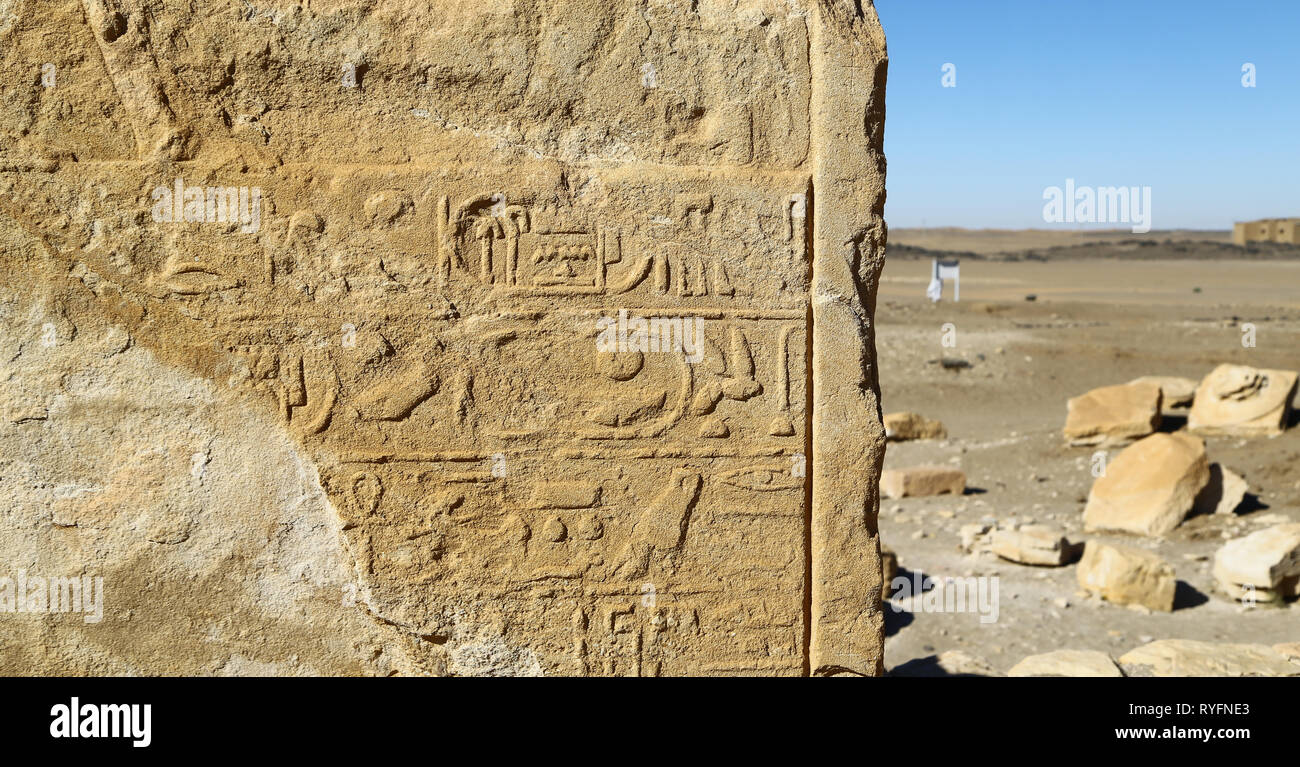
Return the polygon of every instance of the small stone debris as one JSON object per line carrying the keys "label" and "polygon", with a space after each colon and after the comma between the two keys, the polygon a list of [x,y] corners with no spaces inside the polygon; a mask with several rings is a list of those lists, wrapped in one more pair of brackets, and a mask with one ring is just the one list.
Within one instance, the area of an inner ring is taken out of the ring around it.
{"label": "small stone debris", "polygon": [[880,484],[882,495],[889,499],[897,499],[907,497],[920,497],[947,494],[961,495],[965,492],[966,478],[963,472],[954,468],[934,466],[923,466],[900,469],[892,469],[883,471]]}

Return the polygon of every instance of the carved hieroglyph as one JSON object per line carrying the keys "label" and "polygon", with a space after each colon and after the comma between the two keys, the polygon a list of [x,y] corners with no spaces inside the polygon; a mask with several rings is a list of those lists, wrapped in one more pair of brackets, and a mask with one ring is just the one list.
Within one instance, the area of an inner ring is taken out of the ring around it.
{"label": "carved hieroglyph", "polygon": [[[54,326],[51,347],[109,333],[269,420],[315,465],[356,595],[355,610],[376,630],[403,637],[407,662],[398,672],[614,675],[880,673],[882,648],[876,490],[883,451],[872,321],[883,250],[885,45],[875,13],[866,0],[600,1],[437,0],[425,3],[191,3],[182,11],[136,0],[0,3],[6,79],[0,121],[0,229],[13,309],[32,329],[15,359],[76,377],[78,358],[53,360],[33,335]],[[34,511],[28,554],[109,525],[133,500],[88,490],[58,517]],[[227,523],[197,508],[151,527],[150,546],[185,548],[192,531]],[[5,423],[31,451],[54,436],[59,409]],[[130,667],[148,673],[194,670],[159,651]],[[206,653],[254,652],[244,635]],[[140,631],[105,620],[101,633]],[[121,396],[148,400],[148,386]]]}

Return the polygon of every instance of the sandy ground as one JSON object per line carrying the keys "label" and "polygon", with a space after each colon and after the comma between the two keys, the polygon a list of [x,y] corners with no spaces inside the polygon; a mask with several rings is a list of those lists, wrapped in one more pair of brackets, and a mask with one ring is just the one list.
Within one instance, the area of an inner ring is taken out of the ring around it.
{"label": "sandy ground", "polygon": [[[1210,570],[1214,553],[1225,541],[1282,521],[1300,521],[1300,415],[1293,415],[1291,429],[1278,439],[1209,439],[1208,456],[1245,476],[1258,500],[1235,517],[1194,516],[1163,540],[1104,534],[1095,537],[1154,550],[1174,566],[1181,584],[1174,613],[1144,613],[1077,594],[1076,567],[1038,568],[964,554],[959,548],[959,527],[975,522],[1031,522],[1058,526],[1072,542],[1083,542],[1082,511],[1091,483],[1091,448],[1066,448],[1061,435],[1068,397],[1144,375],[1177,375],[1199,380],[1220,362],[1300,369],[1300,261],[1087,261],[963,263],[962,302],[929,303],[923,296],[930,262],[894,260],[885,267],[877,311],[881,385],[885,412],[911,410],[944,421],[950,437],[946,440],[889,444],[886,468],[935,463],[959,466],[969,475],[967,495],[882,501],[880,525],[883,542],[897,552],[905,575],[917,572],[936,577],[998,576],[998,620],[983,624],[978,612],[942,613],[887,609],[886,667],[894,674],[932,674],[936,654],[957,649],[983,658],[1003,673],[1026,655],[1058,649],[1096,649],[1118,656],[1154,638],[1273,643],[1300,640],[1300,605],[1246,609],[1216,592]],[[1241,324],[1255,323],[1257,347],[1243,348]],[[937,363],[941,357],[966,359],[969,369],[946,370]],[[943,347],[945,322],[954,325],[956,346]],[[1185,416],[1171,415],[1163,430],[1182,429]]]}

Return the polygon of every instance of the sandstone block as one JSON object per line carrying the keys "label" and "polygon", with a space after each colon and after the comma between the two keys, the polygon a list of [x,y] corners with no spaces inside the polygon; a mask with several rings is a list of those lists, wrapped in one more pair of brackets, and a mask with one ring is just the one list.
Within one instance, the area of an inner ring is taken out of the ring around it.
{"label": "sandstone block", "polygon": [[927,419],[918,414],[910,412],[898,412],[884,415],[884,422],[887,438],[892,441],[902,441],[944,439],[948,435],[941,421]]}
{"label": "sandstone block", "polygon": [[1157,555],[1140,549],[1109,544],[1090,539],[1085,545],[1084,552],[1077,569],[1077,579],[1081,588],[1117,604],[1138,604],[1154,610],[1169,612],[1173,610],[1176,587],[1175,573],[1172,567]]}
{"label": "sandstone block", "polygon": [[1028,656],[1011,668],[1007,675],[1011,677],[1124,677],[1117,663],[1106,653],[1095,651],[1060,650],[1042,654]]}
{"label": "sandstone block", "polygon": [[1209,468],[1204,445],[1200,439],[1183,433],[1152,435],[1126,448],[1107,465],[1105,475],[1094,481],[1084,512],[1085,529],[1089,531],[1106,530],[1122,531],[1151,536],[1163,535],[1177,527],[1192,508],[1196,497],[1209,481]]}
{"label": "sandstone block", "polygon": [[1004,559],[1022,564],[1053,567],[1065,565],[1071,557],[1073,549],[1060,531],[1044,526],[1027,525],[1015,530],[995,530],[992,535],[991,547],[993,552]]}
{"label": "sandstone block", "polygon": [[1064,435],[1069,444],[1079,446],[1108,446],[1124,444],[1153,433],[1159,426],[1161,418],[1161,388],[1154,383],[1133,383],[1099,388],[1069,400]]}
{"label": "sandstone block", "polygon": [[1126,676],[1137,677],[1290,677],[1300,676],[1300,664],[1292,663],[1280,653],[1266,645],[1218,643],[1178,639],[1156,640],[1133,650],[1119,657],[1119,663]]}
{"label": "sandstone block", "polygon": [[1214,559],[1213,573],[1221,588],[1230,595],[1239,599],[1247,597],[1262,602],[1285,600],[1300,596],[1300,522],[1279,525],[1256,531],[1244,537],[1230,541],[1220,548]]}
{"label": "sandstone block", "polygon": [[1196,433],[1211,436],[1259,437],[1279,435],[1286,428],[1297,386],[1296,371],[1260,369],[1247,366],[1225,364],[1218,367],[1203,379],[1195,395],[1195,400],[1188,418],[1188,429]]}
{"label": "sandstone block", "polygon": [[946,467],[928,466],[886,470],[882,473],[881,484],[881,491],[884,497],[891,499],[930,496],[945,494],[961,495],[965,492],[966,482],[965,474],[959,470]]}
{"label": "sandstone block", "polygon": [[1165,409],[1190,407],[1194,399],[1195,392],[1199,384],[1197,380],[1172,376],[1144,376],[1130,381],[1130,385],[1137,384],[1153,384],[1160,387],[1162,394],[1162,405]]}
{"label": "sandstone block", "polygon": [[1218,463],[1211,463],[1209,467],[1209,481],[1196,498],[1193,509],[1196,514],[1209,514],[1232,515],[1245,499],[1249,486],[1245,479],[1236,473]]}

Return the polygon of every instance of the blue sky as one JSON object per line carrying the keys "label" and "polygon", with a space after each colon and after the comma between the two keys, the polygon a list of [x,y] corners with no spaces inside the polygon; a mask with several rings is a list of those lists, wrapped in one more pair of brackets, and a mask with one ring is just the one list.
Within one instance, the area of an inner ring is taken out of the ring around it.
{"label": "blue sky", "polygon": [[[890,50],[886,135],[889,180],[886,218],[892,227],[1057,228],[1043,221],[1043,190],[1072,178],[1082,186],[1150,186],[1154,228],[1225,229],[1235,220],[1300,214],[1300,0],[1241,0],[1231,3],[1202,0],[876,0]],[[940,82],[946,62],[956,66],[956,88],[943,88]],[[1242,66],[1255,64],[1256,88],[1242,87]]]}

